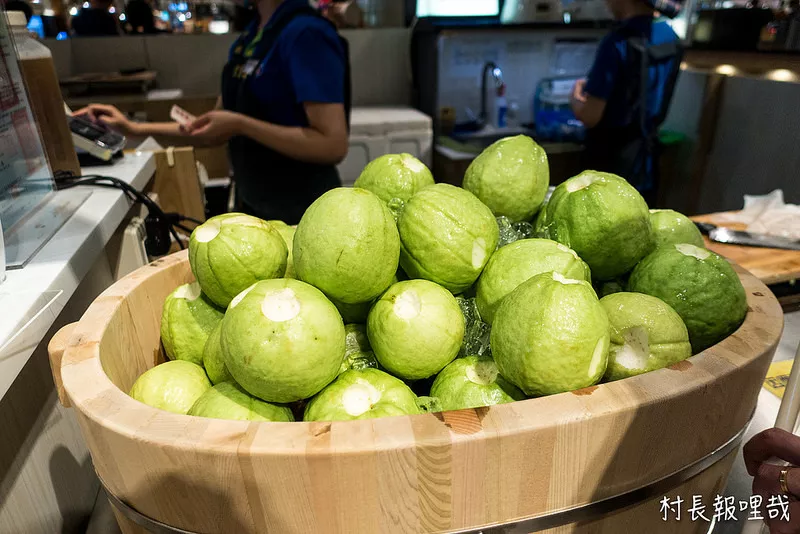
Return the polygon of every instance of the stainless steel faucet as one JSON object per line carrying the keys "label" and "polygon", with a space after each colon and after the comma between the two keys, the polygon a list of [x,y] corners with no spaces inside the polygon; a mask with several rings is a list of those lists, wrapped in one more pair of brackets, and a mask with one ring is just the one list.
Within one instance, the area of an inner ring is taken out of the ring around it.
{"label": "stainless steel faucet", "polygon": [[479,119],[483,125],[486,125],[488,116],[487,105],[487,87],[486,85],[487,73],[491,72],[493,78],[495,82],[495,88],[498,89],[503,85],[503,74],[501,68],[493,62],[490,61],[485,64],[482,71],[481,84],[481,107]]}

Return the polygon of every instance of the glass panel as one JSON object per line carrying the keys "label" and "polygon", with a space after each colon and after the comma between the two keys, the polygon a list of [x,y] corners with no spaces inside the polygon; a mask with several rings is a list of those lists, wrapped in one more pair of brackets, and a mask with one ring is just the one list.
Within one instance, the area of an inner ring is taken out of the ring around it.
{"label": "glass panel", "polygon": [[0,220],[5,235],[13,231],[15,226],[40,204],[54,188],[50,170],[45,156],[38,130],[31,112],[5,11],[0,16]]}

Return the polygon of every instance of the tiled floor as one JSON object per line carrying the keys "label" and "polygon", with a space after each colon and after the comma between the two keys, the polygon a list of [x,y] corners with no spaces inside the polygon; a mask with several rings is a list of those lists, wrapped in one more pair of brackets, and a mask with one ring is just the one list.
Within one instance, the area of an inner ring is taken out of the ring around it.
{"label": "tiled floor", "polygon": [[[759,403],[751,425],[745,437],[744,443],[757,433],[774,425],[780,403],[779,399],[765,390],[762,390],[759,399]],[[775,356],[774,361],[793,359],[800,341],[800,312],[785,315],[785,328],[783,336]],[[113,515],[110,505],[101,490],[94,513],[86,534],[121,534]],[[728,484],[725,494],[736,496],[737,501],[749,498],[750,494],[751,478],[747,475],[740,455],[730,475]],[[744,523],[738,522],[717,525],[713,534],[740,534]]]}

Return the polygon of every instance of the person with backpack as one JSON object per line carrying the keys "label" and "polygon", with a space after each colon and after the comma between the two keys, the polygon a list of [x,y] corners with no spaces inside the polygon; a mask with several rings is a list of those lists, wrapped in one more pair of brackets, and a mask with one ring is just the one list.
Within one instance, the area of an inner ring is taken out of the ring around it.
{"label": "person with backpack", "polygon": [[211,146],[227,143],[236,187],[236,210],[269,220],[275,219],[296,225],[310,204],[325,192],[341,185],[335,165],[347,155],[349,143],[348,128],[350,109],[350,72],[347,42],[339,36],[334,25],[311,8],[307,0],[259,0],[256,6],[258,18],[233,45],[222,75],[222,93],[216,109],[199,117],[191,124],[180,126],[176,123],[134,123],[112,106],[93,105],[75,114],[85,114],[124,134],[164,136],[176,144]]}
{"label": "person with backpack", "polygon": [[649,203],[653,203],[658,185],[658,129],[666,118],[678,76],[683,53],[679,39],[667,22],[654,19],[656,9],[663,15],[673,18],[680,12],[681,5],[671,0],[605,0],[617,23],[615,27],[600,43],[594,63],[586,79],[577,82],[572,94],[572,110],[587,128],[586,148],[584,166],[594,170],[614,173],[625,178],[640,191]]}

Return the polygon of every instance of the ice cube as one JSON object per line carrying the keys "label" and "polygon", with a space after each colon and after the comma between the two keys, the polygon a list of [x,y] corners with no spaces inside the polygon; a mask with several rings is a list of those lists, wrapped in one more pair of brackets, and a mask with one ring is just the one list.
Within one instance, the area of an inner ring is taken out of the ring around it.
{"label": "ice cube", "polygon": [[475,298],[468,298],[458,297],[458,301],[465,319],[465,334],[461,349],[459,353],[459,357],[463,357],[473,355],[479,355],[490,354],[489,340],[490,332],[490,326],[481,319]]}
{"label": "ice cube", "polygon": [[396,222],[399,218],[405,206],[405,202],[400,198],[392,198],[388,203],[389,209],[392,213]]}
{"label": "ice cube", "polygon": [[514,242],[519,239],[518,235],[513,226],[512,221],[504,216],[496,218],[499,230],[499,235],[498,248]]}
{"label": "ice cube", "polygon": [[513,228],[517,235],[517,240],[528,239],[534,237],[534,228],[532,224],[528,222],[518,222],[513,224]]}
{"label": "ice cube", "polygon": [[464,352],[463,356],[477,355],[480,356],[486,354],[489,349],[490,326],[480,320],[474,323],[465,337],[465,343],[463,347]]}
{"label": "ice cube", "polygon": [[473,299],[469,298],[465,298],[462,296],[458,296],[456,299],[458,303],[465,320],[465,326],[469,327],[474,320],[478,318],[477,307]]}

